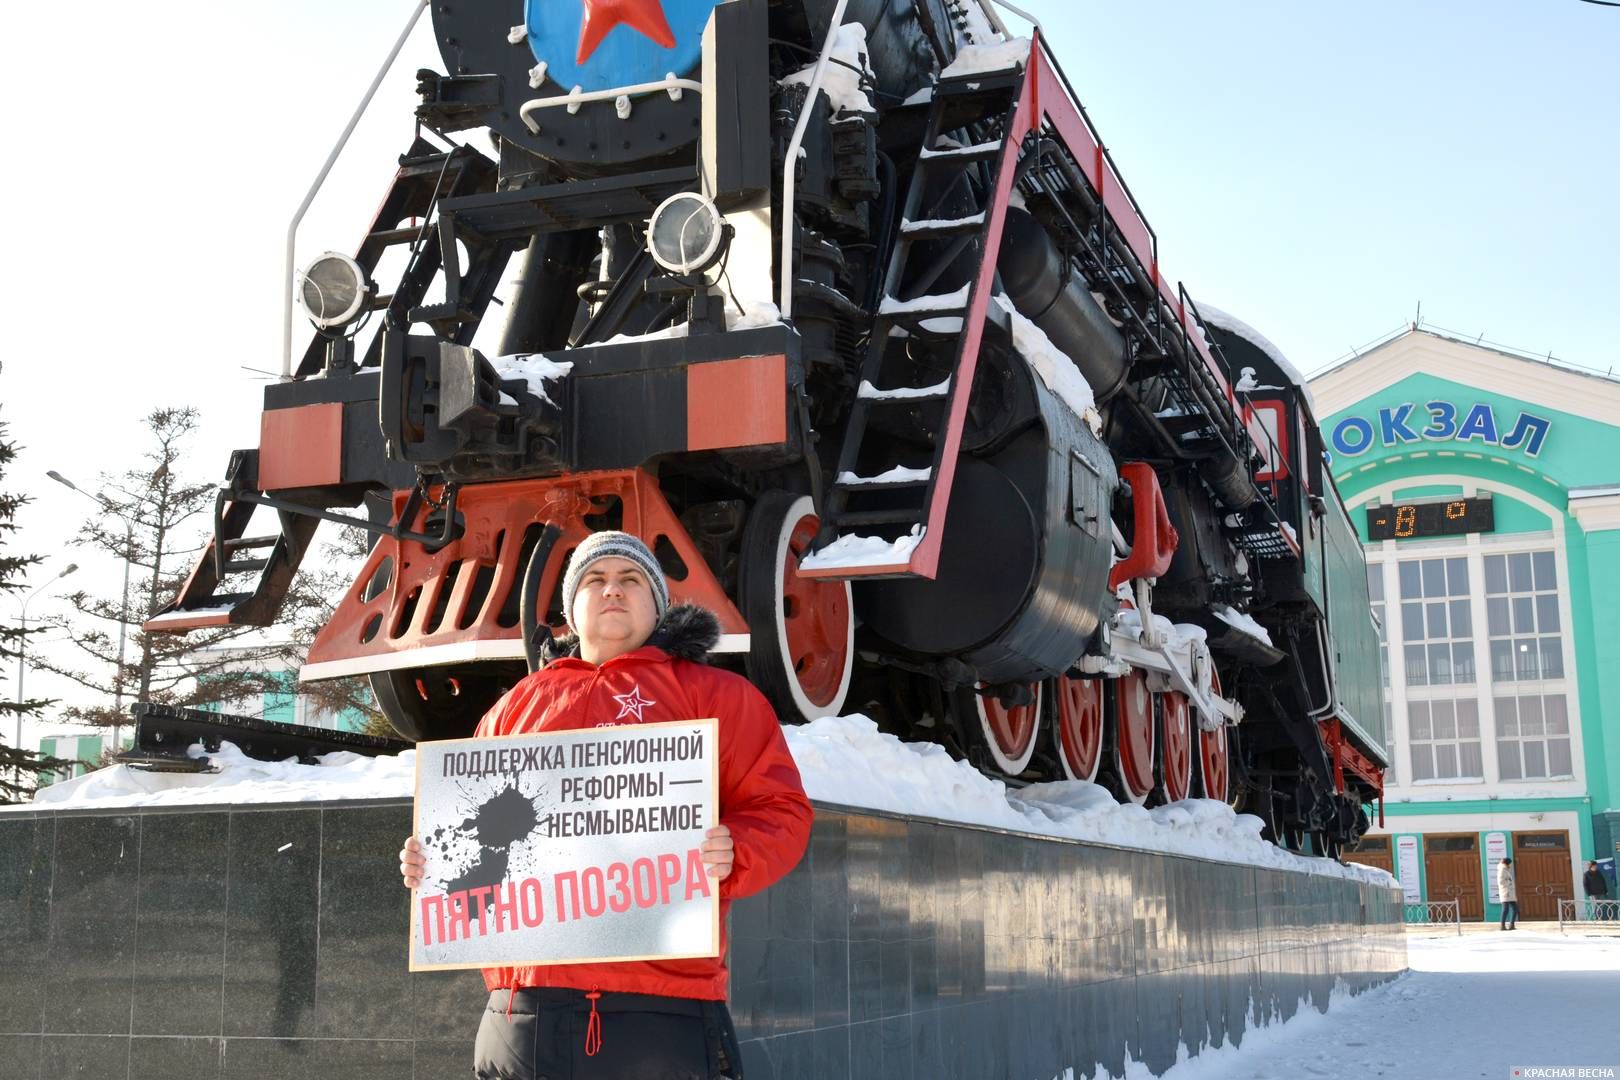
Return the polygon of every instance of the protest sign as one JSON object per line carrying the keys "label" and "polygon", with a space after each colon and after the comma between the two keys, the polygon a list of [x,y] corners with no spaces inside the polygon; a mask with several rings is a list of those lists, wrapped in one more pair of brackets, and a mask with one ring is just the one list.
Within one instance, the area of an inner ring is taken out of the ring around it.
{"label": "protest sign", "polygon": [[716,720],[703,720],[567,730],[490,738],[422,742],[417,745],[416,835],[424,847],[427,870],[412,899],[410,970],[716,956],[719,951],[719,882],[708,876],[699,851],[705,830],[718,822],[718,752]]}

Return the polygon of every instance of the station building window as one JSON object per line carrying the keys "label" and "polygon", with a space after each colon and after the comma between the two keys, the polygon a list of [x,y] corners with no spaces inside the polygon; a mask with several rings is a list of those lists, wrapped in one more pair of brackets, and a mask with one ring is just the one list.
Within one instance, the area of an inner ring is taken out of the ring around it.
{"label": "station building window", "polygon": [[1407,686],[1469,685],[1475,683],[1475,670],[1468,565],[1465,557],[1400,560],[1399,585]]}
{"label": "station building window", "polygon": [[1407,703],[1409,736],[1413,780],[1483,779],[1478,700],[1470,698],[1456,700],[1412,700]]}
{"label": "station building window", "polygon": [[1570,729],[1566,698],[1561,694],[1498,696],[1495,700],[1498,758],[1502,780],[1567,778],[1573,775]]}
{"label": "station building window", "polygon": [[1564,678],[1564,669],[1556,561],[1552,550],[1485,556],[1486,600],[1492,678],[1496,682],[1532,681]]}

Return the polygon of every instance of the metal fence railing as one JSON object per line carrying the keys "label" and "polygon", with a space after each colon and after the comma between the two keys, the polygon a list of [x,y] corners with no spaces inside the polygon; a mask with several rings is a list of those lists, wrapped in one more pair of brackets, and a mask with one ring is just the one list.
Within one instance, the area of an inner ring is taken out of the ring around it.
{"label": "metal fence railing", "polygon": [[1596,899],[1559,899],[1558,916],[1560,932],[1563,933],[1567,924],[1607,924],[1611,928],[1620,930],[1620,900]]}
{"label": "metal fence railing", "polygon": [[1460,901],[1455,899],[1441,901],[1409,902],[1404,905],[1404,922],[1408,925],[1433,925],[1438,926],[1455,925],[1457,934],[1461,936]]}

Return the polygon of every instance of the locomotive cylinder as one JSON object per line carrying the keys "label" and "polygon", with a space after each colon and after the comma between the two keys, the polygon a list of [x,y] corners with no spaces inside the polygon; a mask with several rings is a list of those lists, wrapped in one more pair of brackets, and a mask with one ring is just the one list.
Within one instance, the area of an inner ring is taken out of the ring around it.
{"label": "locomotive cylinder", "polygon": [[1037,220],[1021,208],[1008,207],[998,267],[1004,289],[1018,311],[1033,321],[1081,370],[1100,404],[1106,401],[1122,386],[1129,371],[1126,341],[1078,276],[1069,272],[1069,264]]}

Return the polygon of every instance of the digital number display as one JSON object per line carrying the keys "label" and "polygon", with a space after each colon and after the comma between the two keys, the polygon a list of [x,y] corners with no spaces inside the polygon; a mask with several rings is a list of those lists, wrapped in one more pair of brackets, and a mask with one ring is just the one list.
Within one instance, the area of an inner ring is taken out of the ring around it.
{"label": "digital number display", "polygon": [[1455,535],[1494,531],[1494,513],[1492,496],[1444,501],[1371,506],[1366,510],[1369,541],[1380,541]]}

